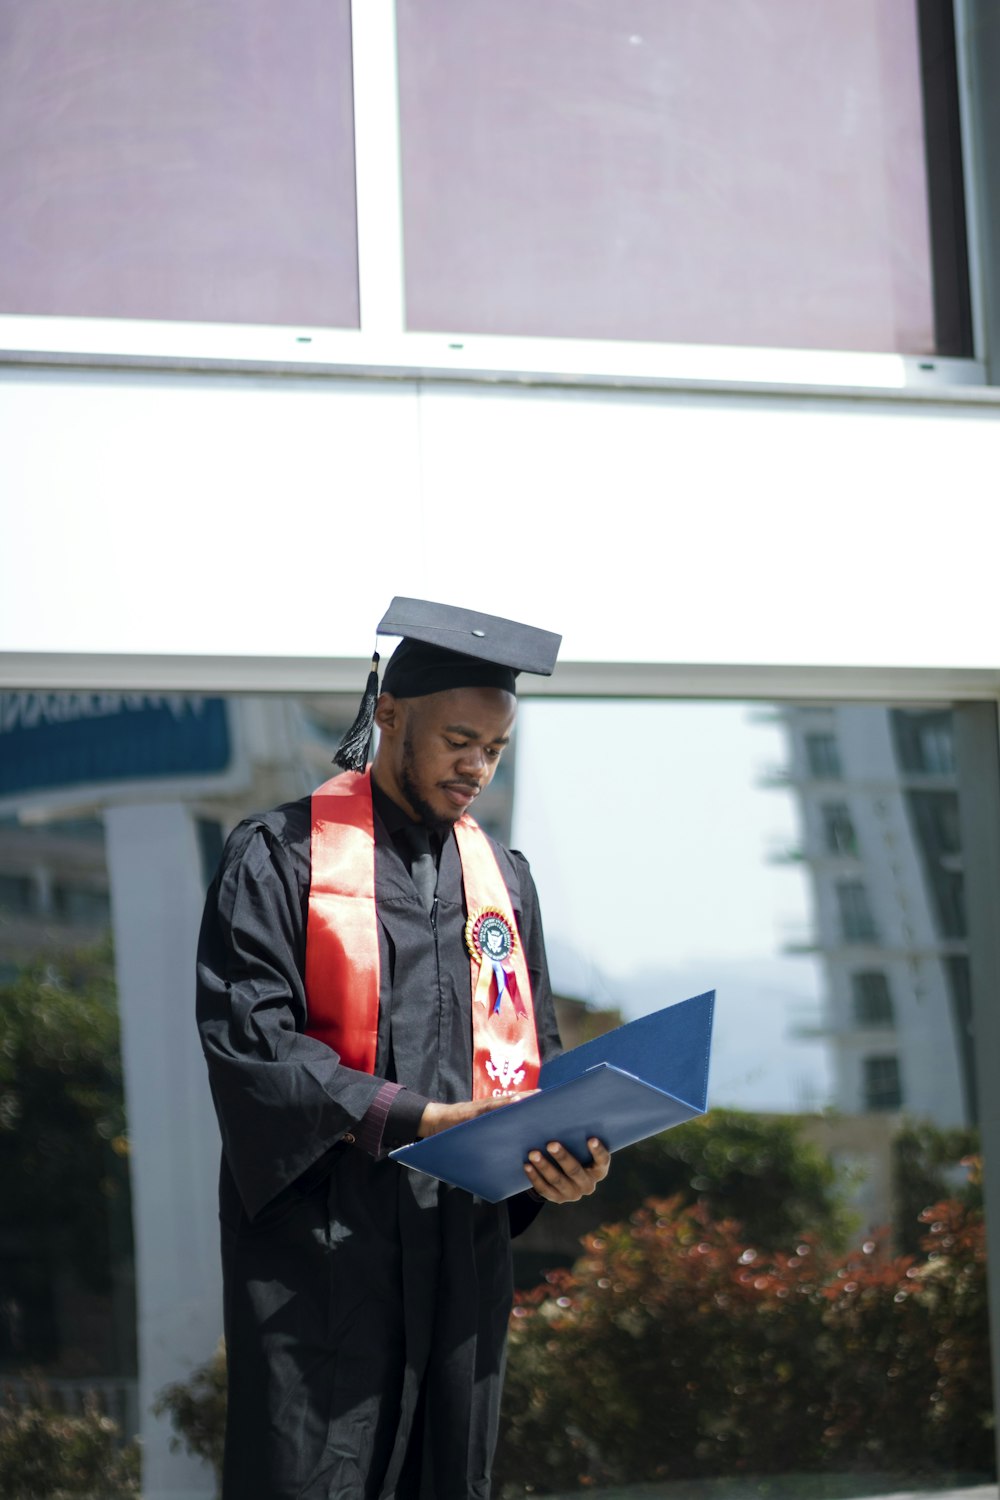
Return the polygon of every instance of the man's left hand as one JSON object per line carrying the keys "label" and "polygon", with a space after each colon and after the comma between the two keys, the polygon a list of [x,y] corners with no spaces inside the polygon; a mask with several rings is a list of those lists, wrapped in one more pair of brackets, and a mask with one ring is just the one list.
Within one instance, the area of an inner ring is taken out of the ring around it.
{"label": "man's left hand", "polygon": [[569,1203],[593,1193],[598,1183],[606,1177],[610,1164],[610,1154],[598,1139],[592,1139],[587,1142],[592,1158],[591,1164],[585,1167],[560,1143],[550,1142],[543,1151],[531,1150],[525,1169],[530,1185],[539,1196],[553,1203]]}

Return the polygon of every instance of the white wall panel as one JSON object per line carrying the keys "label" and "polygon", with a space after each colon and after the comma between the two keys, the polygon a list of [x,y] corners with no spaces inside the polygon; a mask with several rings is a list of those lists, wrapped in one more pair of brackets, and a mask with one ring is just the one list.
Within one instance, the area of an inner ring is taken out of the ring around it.
{"label": "white wall panel", "polygon": [[[1000,660],[1000,621],[995,605],[993,548],[1000,537],[1000,425],[994,410],[712,396],[458,391],[437,389],[423,396],[422,447],[428,526],[440,536],[473,521],[481,539],[476,576],[486,608],[513,607],[566,634],[565,659],[927,666],[996,666]],[[429,553],[428,592],[457,588],[445,549]]]}
{"label": "white wall panel", "polygon": [[371,652],[371,598],[389,592],[372,586],[376,567],[408,587],[417,585],[421,531],[415,402],[409,390],[376,383],[353,386],[307,380],[6,371],[0,379],[0,648],[7,650],[303,654]]}
{"label": "white wall panel", "polygon": [[1000,424],[993,404],[498,388],[298,378],[7,371],[0,382],[4,541],[0,562],[0,646],[5,650],[364,656],[371,629],[392,593],[420,593],[529,618],[565,632],[565,660],[1000,667],[1000,632],[995,593]]}

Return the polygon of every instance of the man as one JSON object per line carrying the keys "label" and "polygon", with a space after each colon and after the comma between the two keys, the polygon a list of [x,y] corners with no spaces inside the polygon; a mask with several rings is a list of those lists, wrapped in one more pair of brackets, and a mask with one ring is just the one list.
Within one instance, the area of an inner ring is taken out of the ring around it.
{"label": "man", "polygon": [[[559,638],[508,621],[411,600],[396,600],[378,629],[405,637],[387,667],[381,696],[373,669],[361,714],[337,758],[352,768],[308,798],[246,821],[232,834],[207,902],[199,951],[199,1021],[223,1138],[220,1196],[229,1390],[223,1500],[470,1500],[488,1496],[511,1293],[510,1237],[528,1225],[543,1202],[575,1202],[607,1174],[608,1154],[596,1139],[584,1165],[556,1142],[540,1142],[525,1166],[525,1194],[495,1206],[397,1165],[386,1150],[502,1106],[536,1084],[539,1064],[559,1049],[535,890],[525,859],[486,839],[467,811],[494,774],[515,720],[517,670],[552,671]],[[381,734],[372,772],[364,772],[373,718]]]}

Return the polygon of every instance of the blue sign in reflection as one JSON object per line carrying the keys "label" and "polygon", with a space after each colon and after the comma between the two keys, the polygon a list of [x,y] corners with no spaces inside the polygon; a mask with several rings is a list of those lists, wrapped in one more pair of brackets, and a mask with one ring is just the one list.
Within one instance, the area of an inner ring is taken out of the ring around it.
{"label": "blue sign in reflection", "polygon": [[219,697],[125,693],[0,693],[0,796],[98,783],[192,776],[224,771],[230,763],[231,747],[226,700]]}

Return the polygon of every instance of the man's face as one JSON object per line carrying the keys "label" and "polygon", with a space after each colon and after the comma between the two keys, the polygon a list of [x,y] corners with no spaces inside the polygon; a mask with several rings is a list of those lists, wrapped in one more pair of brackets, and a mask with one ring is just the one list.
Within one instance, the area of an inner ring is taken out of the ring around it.
{"label": "man's face", "polygon": [[383,693],[376,712],[381,738],[373,772],[379,785],[428,826],[446,829],[458,820],[492,778],[511,732],[517,708],[514,695],[497,688],[461,688],[413,699],[396,699]]}

